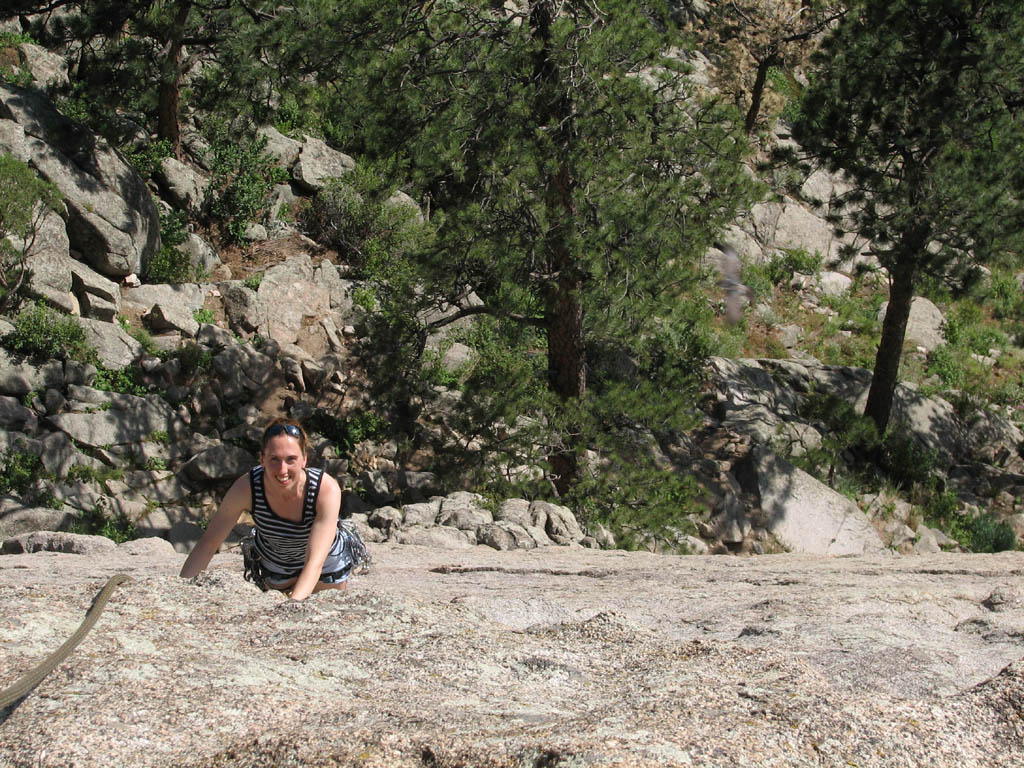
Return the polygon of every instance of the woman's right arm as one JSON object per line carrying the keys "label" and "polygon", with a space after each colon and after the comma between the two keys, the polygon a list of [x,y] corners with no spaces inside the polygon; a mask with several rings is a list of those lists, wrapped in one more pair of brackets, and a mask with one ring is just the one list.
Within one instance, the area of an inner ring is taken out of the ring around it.
{"label": "woman's right arm", "polygon": [[203,535],[186,560],[180,572],[181,578],[191,578],[206,568],[213,556],[230,533],[242,513],[251,507],[251,492],[249,476],[247,472],[234,482],[222,501]]}

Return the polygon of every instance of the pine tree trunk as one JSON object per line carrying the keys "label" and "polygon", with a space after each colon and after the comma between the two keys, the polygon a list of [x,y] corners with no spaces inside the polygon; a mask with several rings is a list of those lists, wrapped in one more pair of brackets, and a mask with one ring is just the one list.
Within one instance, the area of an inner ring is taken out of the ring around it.
{"label": "pine tree trunk", "polygon": [[192,6],[191,0],[184,0],[178,4],[173,26],[171,38],[167,41],[165,58],[161,63],[162,73],[158,96],[158,114],[157,135],[159,139],[167,140],[171,146],[172,156],[181,161],[181,133],[179,117],[184,47],[183,42],[185,29]]}
{"label": "pine tree trunk", "polygon": [[885,316],[871,384],[864,414],[873,420],[880,434],[884,433],[890,418],[908,320],[914,291],[916,274],[916,262],[890,268],[890,298]]}
{"label": "pine tree trunk", "polygon": [[751,90],[751,103],[745,117],[744,130],[748,135],[752,133],[755,127],[760,110],[769,69],[778,62],[778,57],[773,54],[758,62],[755,80]]}
{"label": "pine tree trunk", "polygon": [[[573,134],[573,107],[567,84],[562,82],[558,67],[551,55],[551,25],[555,16],[551,2],[541,1],[532,8],[530,22],[532,32],[541,43],[535,58],[534,74],[538,94],[535,109],[538,124],[550,126],[559,162],[555,171],[545,181],[545,203],[548,213],[548,230],[545,234],[544,248],[549,272],[556,276],[547,289],[545,315],[548,349],[548,381],[550,389],[563,401],[583,398],[586,389],[584,332],[582,298],[583,278],[575,263],[567,235],[576,224],[573,197],[574,177],[569,158]],[[566,445],[549,458],[556,490],[562,495],[579,479],[578,450],[573,438],[579,431],[569,424]]]}

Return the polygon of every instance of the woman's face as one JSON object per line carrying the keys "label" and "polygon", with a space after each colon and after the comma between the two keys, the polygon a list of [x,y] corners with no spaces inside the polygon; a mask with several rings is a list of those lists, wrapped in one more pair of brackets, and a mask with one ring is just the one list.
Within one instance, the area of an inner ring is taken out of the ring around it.
{"label": "woman's face", "polygon": [[293,490],[298,483],[303,482],[306,463],[306,458],[297,439],[287,434],[281,434],[269,439],[261,453],[261,464],[264,468],[267,480],[282,490]]}

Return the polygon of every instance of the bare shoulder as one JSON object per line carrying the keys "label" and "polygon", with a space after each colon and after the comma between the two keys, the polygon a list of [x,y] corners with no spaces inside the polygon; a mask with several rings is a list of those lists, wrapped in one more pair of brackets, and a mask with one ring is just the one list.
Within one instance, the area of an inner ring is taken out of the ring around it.
{"label": "bare shoulder", "polygon": [[250,476],[248,471],[236,479],[225,495],[222,501],[222,505],[236,509],[240,511],[248,509],[251,505],[252,494]]}
{"label": "bare shoulder", "polygon": [[340,508],[341,494],[340,486],[337,480],[330,475],[324,472],[321,480],[319,493],[317,499],[317,506],[318,510],[325,510],[336,511]]}
{"label": "bare shoulder", "polygon": [[326,472],[324,472],[322,476],[320,487],[321,493],[336,494],[340,494],[341,491],[340,486],[337,480]]}

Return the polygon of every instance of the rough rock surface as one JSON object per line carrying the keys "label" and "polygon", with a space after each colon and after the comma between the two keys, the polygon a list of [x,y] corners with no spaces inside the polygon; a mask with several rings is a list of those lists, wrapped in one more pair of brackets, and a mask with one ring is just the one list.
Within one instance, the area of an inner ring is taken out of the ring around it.
{"label": "rough rock surface", "polygon": [[118,589],[95,629],[68,660],[18,704],[0,712],[0,764],[11,766],[651,766],[1018,766],[1024,763],[1024,729],[1020,716],[1024,691],[1024,554],[833,558],[787,555],[752,558],[698,558],[565,548],[503,552],[477,547],[455,552],[389,544],[373,545],[374,567],[347,591],[322,593],[299,605],[243,582],[239,556],[223,553],[194,583],[177,579],[183,557],[133,542],[101,555],[41,553],[0,556],[0,678],[4,686],[72,633],[107,576],[122,571],[134,579]]}

